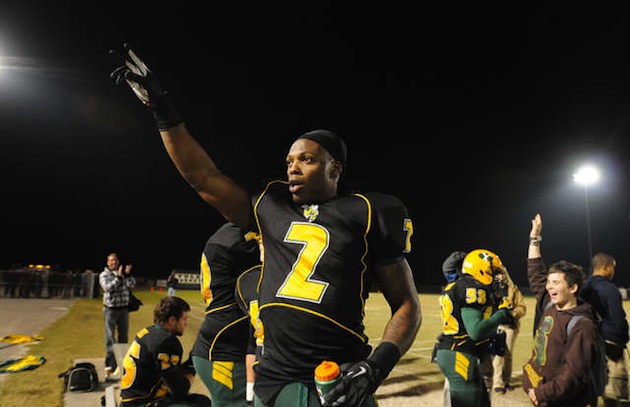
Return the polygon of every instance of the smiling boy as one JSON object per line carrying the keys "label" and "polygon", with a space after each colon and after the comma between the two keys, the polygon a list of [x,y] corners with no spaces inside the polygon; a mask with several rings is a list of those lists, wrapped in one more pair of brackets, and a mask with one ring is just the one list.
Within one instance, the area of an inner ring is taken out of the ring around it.
{"label": "smiling boy", "polygon": [[[554,263],[547,269],[541,255],[542,220],[538,213],[531,222],[530,240],[528,252],[528,276],[530,287],[544,311],[536,328],[532,355],[523,368],[523,388],[534,406],[563,406],[584,407],[597,405],[597,398],[590,385],[590,374],[596,341],[596,332],[595,315],[590,305],[578,299],[577,295],[584,278],[582,267],[563,260]],[[567,337],[567,325],[574,315],[583,316],[575,324]]]}

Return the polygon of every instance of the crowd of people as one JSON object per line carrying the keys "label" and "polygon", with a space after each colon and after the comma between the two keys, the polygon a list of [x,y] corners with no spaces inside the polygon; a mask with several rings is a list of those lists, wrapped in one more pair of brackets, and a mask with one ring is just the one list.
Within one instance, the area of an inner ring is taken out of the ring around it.
{"label": "crowd of people", "polygon": [[[192,136],[171,98],[141,59],[125,44],[123,54],[113,53],[121,62],[110,75],[117,84],[127,84],[153,114],[166,152],[179,172],[205,201],[229,222],[210,237],[202,255],[202,287],[207,313],[185,369],[193,368],[208,389],[213,405],[298,406],[377,406],[375,392],[415,340],[423,319],[420,303],[406,255],[410,252],[413,223],[403,202],[391,195],[354,190],[344,178],[348,155],[346,143],[336,133],[323,129],[306,132],[295,138],[286,155],[286,180],[272,180],[260,191],[248,191],[222,172],[201,144]],[[523,368],[523,390],[534,406],[595,406],[599,396],[610,406],[627,397],[628,386],[625,347],[628,340],[628,328],[620,297],[607,284],[614,273],[614,260],[602,254],[593,258],[594,278],[585,284],[583,268],[560,259],[547,268],[541,256],[542,218],[538,213],[532,220],[527,260],[529,284],[537,299],[537,319],[531,357]],[[436,341],[435,360],[445,378],[444,406],[490,406],[492,392],[500,395],[512,390],[513,351],[520,320],[527,312],[522,296],[497,253],[482,248],[455,254],[444,266],[446,281],[441,298],[442,331]],[[371,347],[362,322],[370,287],[380,289],[392,312],[377,346]],[[595,359],[594,339],[600,324],[609,345],[607,351],[610,378],[605,393],[597,394],[589,384],[589,368]],[[340,364],[341,378],[327,393],[318,393],[312,377],[315,367],[326,359]],[[140,406],[149,400],[163,406],[168,398],[179,397],[181,405],[197,405],[198,400],[188,403],[167,385],[154,393],[123,394],[123,406]],[[181,366],[181,349],[176,349],[159,374],[167,384],[167,373]],[[582,316],[568,335],[566,327],[572,315]],[[125,369],[141,362],[142,353],[131,359],[127,355]],[[169,316],[170,325],[181,326],[179,313]],[[131,280],[117,277],[117,287],[132,286]],[[582,288],[590,287],[588,303],[580,295]],[[159,318],[156,306],[155,324],[164,327],[164,321]],[[134,343],[142,344],[144,336],[138,335]],[[167,330],[173,335],[181,335],[180,331]]]}
{"label": "crowd of people", "polygon": [[46,265],[31,265],[25,266],[19,263],[15,263],[7,270],[0,270],[0,297],[7,298],[61,298],[65,299],[82,297],[93,298],[98,291],[98,283],[96,274],[90,269],[73,269],[61,270],[57,267],[53,267]]}

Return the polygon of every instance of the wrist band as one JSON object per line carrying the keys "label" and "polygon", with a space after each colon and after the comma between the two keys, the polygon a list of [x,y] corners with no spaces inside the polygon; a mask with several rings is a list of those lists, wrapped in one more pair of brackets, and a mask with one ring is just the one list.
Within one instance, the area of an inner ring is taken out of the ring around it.
{"label": "wrist band", "polygon": [[377,374],[378,384],[387,377],[399,360],[401,356],[398,346],[390,342],[382,342],[375,350],[370,358],[368,359],[370,363],[375,365],[380,370]]}
{"label": "wrist band", "polygon": [[153,114],[159,130],[162,131],[167,130],[175,126],[184,122],[174,105],[165,91],[158,99],[153,109]]}
{"label": "wrist band", "polygon": [[246,401],[250,402],[253,401],[254,397],[254,382],[247,382],[246,385]]}
{"label": "wrist band", "polygon": [[540,242],[542,241],[542,236],[540,235],[536,236],[530,236],[529,239],[530,241],[535,242],[533,241]]}
{"label": "wrist band", "polygon": [[536,246],[540,246],[540,241],[538,240],[530,240],[530,245]]}

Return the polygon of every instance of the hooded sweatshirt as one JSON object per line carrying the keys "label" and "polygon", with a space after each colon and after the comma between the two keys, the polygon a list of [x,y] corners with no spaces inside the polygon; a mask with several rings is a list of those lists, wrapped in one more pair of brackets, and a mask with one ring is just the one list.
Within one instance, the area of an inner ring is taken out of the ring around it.
{"label": "hooded sweatshirt", "polygon": [[[523,367],[523,388],[526,393],[533,387],[540,407],[565,406],[578,407],[597,404],[597,397],[593,395],[589,381],[590,370],[595,353],[597,329],[595,315],[589,303],[580,303],[572,309],[559,311],[555,306],[545,306],[550,300],[545,288],[547,273],[546,266],[542,258],[528,259],[528,275],[530,287],[542,305],[543,312],[537,327],[531,357]],[[567,338],[567,325],[573,315],[585,316],[579,319]]]}

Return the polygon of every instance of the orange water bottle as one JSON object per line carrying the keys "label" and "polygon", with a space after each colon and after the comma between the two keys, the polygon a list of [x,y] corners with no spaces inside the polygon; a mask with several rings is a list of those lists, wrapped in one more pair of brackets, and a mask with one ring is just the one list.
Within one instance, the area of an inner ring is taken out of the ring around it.
{"label": "orange water bottle", "polygon": [[333,361],[327,361],[325,360],[317,366],[314,372],[314,379],[318,395],[320,398],[335,386],[341,378],[341,372],[337,363]]}

